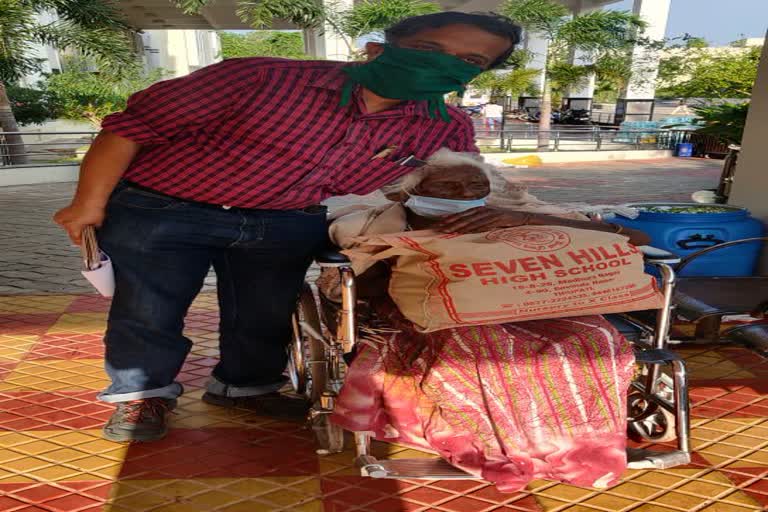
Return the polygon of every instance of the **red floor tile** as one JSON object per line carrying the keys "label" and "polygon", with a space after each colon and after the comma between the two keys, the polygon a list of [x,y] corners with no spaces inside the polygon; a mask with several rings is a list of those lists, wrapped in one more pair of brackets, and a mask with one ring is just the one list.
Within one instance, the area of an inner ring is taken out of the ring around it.
{"label": "red floor tile", "polygon": [[111,303],[111,298],[105,298],[99,295],[80,295],[71,302],[66,312],[69,313],[96,312],[101,312],[108,311]]}
{"label": "red floor tile", "polygon": [[360,510],[357,506],[346,503],[339,502],[323,498],[323,512],[349,512],[353,510]]}
{"label": "red floor tile", "polygon": [[371,512],[415,512],[423,508],[423,505],[410,502],[394,497],[390,498],[387,498],[378,502],[365,506],[363,510]]}
{"label": "red floor tile", "polygon": [[528,495],[517,493],[501,493],[493,484],[480,489],[466,494],[473,498],[481,499],[500,504],[516,498],[521,499],[525,498]]}
{"label": "red floor tile", "polygon": [[709,400],[728,394],[728,390],[718,383],[713,386],[695,385],[691,384],[689,391],[689,395],[692,401],[702,401]]}
{"label": "red floor tile", "polygon": [[460,492],[466,492],[473,489],[477,489],[488,485],[482,481],[474,480],[445,480],[432,483],[431,486],[451,491]]}
{"label": "red floor tile", "polygon": [[523,512],[543,512],[544,509],[539,504],[534,497],[529,495],[520,498],[506,504],[506,506],[499,509],[494,509],[494,512],[499,511],[513,510]]}
{"label": "red floor tile", "polygon": [[441,508],[454,512],[478,512],[488,510],[494,508],[494,505],[488,502],[464,496],[445,503],[440,504]]}
{"label": "red floor tile", "polygon": [[9,496],[5,496],[0,493],[0,511],[7,512],[14,512],[28,505],[28,503]]}
{"label": "red floor tile", "polygon": [[6,375],[12,371],[17,366],[18,362],[16,361],[0,361],[0,383],[4,379]]}
{"label": "red floor tile", "polygon": [[204,387],[209,379],[213,367],[218,363],[218,359],[214,358],[198,357],[189,357],[182,368],[176,380],[183,384],[187,388],[191,389]]}
{"label": "red floor tile", "polygon": [[273,432],[256,428],[247,430],[231,429],[188,430],[182,429],[171,430],[166,438],[158,442],[130,445],[119,478],[134,479],[256,477],[265,476],[298,476],[317,473],[318,465],[314,442],[307,432],[301,437],[286,435],[277,438]]}
{"label": "red floor tile", "polygon": [[99,359],[103,357],[104,353],[103,334],[70,334],[47,334],[42,336],[39,342],[34,345],[26,354],[25,359]]}
{"label": "red floor tile", "polygon": [[85,508],[97,507],[101,508],[109,495],[112,482],[96,481],[80,481],[76,482],[38,483],[22,483],[8,484],[0,483],[0,511],[7,512],[14,510],[11,499],[26,506],[20,510],[28,510],[37,508],[36,506],[45,507],[41,510],[60,512],[70,512],[79,511]]}
{"label": "red floor tile", "polygon": [[87,429],[100,428],[112,413],[113,406],[96,400],[97,392],[91,391],[84,392],[58,392],[54,393],[32,392],[8,392],[0,393],[0,430],[36,430],[67,429]]}
{"label": "red floor tile", "polygon": [[184,324],[186,329],[201,329],[208,330],[212,332],[217,332],[219,324],[219,315],[218,311],[201,311],[191,311],[186,318]]}
{"label": "red floor tile", "polygon": [[753,478],[761,477],[761,479],[749,484],[742,488],[744,492],[755,500],[764,507],[764,510],[768,510],[768,467],[757,467],[755,468],[738,468],[733,471],[723,471],[728,477],[732,481],[737,485],[741,485],[748,481],[755,479]]}
{"label": "red floor tile", "polygon": [[100,500],[95,500],[81,495],[71,494],[45,503],[46,507],[58,512],[71,512],[80,510],[87,507],[89,508],[104,503]]}
{"label": "red floor tile", "polygon": [[420,487],[401,494],[401,497],[427,505],[433,505],[437,503],[448,499],[456,495],[452,493],[426,487]]}
{"label": "red floor tile", "polygon": [[356,487],[329,495],[323,492],[323,501],[334,504],[339,508],[345,505],[350,507],[355,506],[361,506],[381,499],[381,495],[377,493],[372,493]]}
{"label": "red floor tile", "polygon": [[51,314],[47,313],[39,314],[0,314],[0,332],[7,335],[40,335],[44,333],[54,325],[60,316],[58,313]]}

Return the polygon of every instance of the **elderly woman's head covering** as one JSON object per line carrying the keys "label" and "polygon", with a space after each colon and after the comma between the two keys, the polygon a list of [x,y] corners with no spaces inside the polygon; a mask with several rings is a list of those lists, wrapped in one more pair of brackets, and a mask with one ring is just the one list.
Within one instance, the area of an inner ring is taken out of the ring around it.
{"label": "elderly woman's head covering", "polygon": [[490,183],[491,192],[487,200],[488,206],[505,207],[511,207],[524,204],[537,204],[541,202],[529,193],[526,184],[511,182],[504,178],[499,170],[493,166],[486,163],[476,154],[454,152],[446,148],[442,148],[427,159],[427,164],[407,175],[385,186],[380,190],[386,195],[395,195],[403,192],[409,193],[417,187],[427,176],[447,168],[459,166],[470,166],[475,167],[486,175]]}

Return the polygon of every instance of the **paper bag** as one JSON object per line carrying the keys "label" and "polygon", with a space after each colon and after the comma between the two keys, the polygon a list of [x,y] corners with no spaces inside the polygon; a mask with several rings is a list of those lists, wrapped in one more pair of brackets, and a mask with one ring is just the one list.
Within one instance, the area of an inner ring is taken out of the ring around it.
{"label": "paper bag", "polygon": [[660,308],[663,299],[652,276],[645,275],[642,255],[625,237],[611,233],[554,226],[523,226],[484,233],[462,235],[420,231],[361,238],[357,247],[343,251],[353,262],[364,266],[371,261],[390,260],[392,270],[388,292],[401,311],[422,332],[469,325],[485,325],[520,321],[633,311]]}
{"label": "paper bag", "polygon": [[99,249],[93,226],[87,226],[82,233],[81,249],[83,261],[83,267],[82,274],[96,289],[103,297],[113,297],[115,286],[114,272],[110,258],[103,252]]}

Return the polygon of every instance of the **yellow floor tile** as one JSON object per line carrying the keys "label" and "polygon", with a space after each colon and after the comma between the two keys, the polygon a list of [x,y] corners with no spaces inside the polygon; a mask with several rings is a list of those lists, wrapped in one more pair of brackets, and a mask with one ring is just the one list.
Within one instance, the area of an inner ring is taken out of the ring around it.
{"label": "yellow floor tile", "polygon": [[723,503],[717,503],[708,506],[696,512],[760,512],[766,510],[759,505],[749,506],[739,506],[731,504]]}
{"label": "yellow floor tile", "polygon": [[2,467],[6,464],[10,462],[24,457],[24,455],[16,451],[12,450],[4,449],[0,449],[0,467]]}
{"label": "yellow floor tile", "polygon": [[4,296],[0,297],[0,314],[15,314],[60,313],[64,313],[76,296],[66,295],[46,295],[44,296]]}
{"label": "yellow floor tile", "polygon": [[294,488],[310,495],[319,495],[320,491],[320,485],[319,480],[313,478],[299,477],[273,477],[271,478],[245,478],[234,480],[230,480],[232,483],[223,483],[219,489],[243,498],[256,497],[263,501],[263,496],[275,493],[287,489]]}
{"label": "yellow floor tile", "polygon": [[593,489],[586,489],[564,484],[558,484],[551,487],[549,487],[536,494],[540,497],[545,497],[568,501],[577,501],[595,492]]}
{"label": "yellow floor tile", "polygon": [[649,485],[657,488],[666,489],[687,479],[684,474],[675,474],[679,472],[671,472],[674,470],[667,470],[665,471],[648,471],[632,479],[632,482],[644,485]]}
{"label": "yellow floor tile", "polygon": [[0,335],[0,362],[5,361],[18,361],[24,358],[30,348],[36,344],[40,336],[9,335]]}
{"label": "yellow floor tile", "polygon": [[768,466],[768,448],[764,448],[751,453],[747,454],[742,457],[734,463],[733,467],[743,467]]}
{"label": "yellow floor tile", "polygon": [[106,328],[107,312],[88,312],[86,313],[79,313],[63,314],[58,320],[47,332],[49,334],[74,333],[79,334],[102,334]]}
{"label": "yellow floor tile", "polygon": [[292,512],[323,512],[325,509],[322,500],[314,500],[299,504],[294,504],[291,509]]}
{"label": "yellow floor tile", "polygon": [[601,494],[583,501],[580,504],[584,506],[588,506],[605,509],[612,511],[617,511],[622,510],[637,503],[634,500],[622,497],[601,493]]}
{"label": "yellow floor tile", "polygon": [[20,483],[29,484],[37,483],[39,481],[29,476],[26,476],[0,469],[0,484],[4,484],[9,483],[16,484]]}
{"label": "yellow floor tile", "polygon": [[643,500],[662,491],[658,488],[649,486],[632,481],[628,481],[608,489],[608,493],[619,496],[633,498],[637,500]]}
{"label": "yellow floor tile", "polygon": [[639,507],[632,510],[632,512],[680,512],[680,509],[666,507],[656,504],[644,504]]}
{"label": "yellow floor tile", "polygon": [[218,310],[218,301],[215,293],[204,293],[199,295],[193,302],[190,308],[190,311],[201,310],[213,311]]}
{"label": "yellow floor tile", "polygon": [[275,510],[272,504],[259,502],[255,500],[247,500],[218,510],[222,512],[274,512]]}
{"label": "yellow floor tile", "polygon": [[753,455],[751,453],[752,449],[748,448],[733,446],[720,443],[711,445],[703,449],[698,450],[699,454],[703,456],[707,461],[714,465],[736,463],[741,462],[745,464],[741,467],[749,467],[762,464],[756,464],[753,462],[747,462],[746,458],[753,459],[764,459],[768,464],[768,459],[758,453]]}
{"label": "yellow floor tile", "polygon": [[103,361],[98,359],[76,359],[74,360],[32,360],[20,362],[5,378],[0,384],[0,391],[70,391],[101,390],[109,383],[103,368]]}

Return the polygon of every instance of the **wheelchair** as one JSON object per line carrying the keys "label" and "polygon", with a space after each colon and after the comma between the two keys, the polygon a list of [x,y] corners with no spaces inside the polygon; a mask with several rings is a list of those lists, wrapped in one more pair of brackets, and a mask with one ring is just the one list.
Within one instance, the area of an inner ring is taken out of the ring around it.
{"label": "wheelchair", "polygon": [[[655,266],[661,274],[661,289],[665,298],[661,310],[606,316],[633,345],[639,371],[629,390],[627,431],[630,438],[648,444],[660,443],[676,439],[676,449],[669,451],[656,451],[645,448],[628,448],[629,469],[668,468],[690,463],[690,424],[686,366],[681,358],[667,348],[673,307],[672,300],[676,277],[672,267],[680,261],[675,255],[651,248],[641,248],[647,264]],[[343,430],[329,421],[336,400],[343,385],[348,354],[353,352],[360,327],[355,316],[358,305],[354,273],[346,256],[334,250],[328,250],[316,256],[315,261],[322,269],[337,269],[341,288],[341,305],[329,313],[327,308],[318,308],[318,299],[309,283],[304,284],[293,319],[293,338],[289,346],[289,376],[296,391],[311,403],[308,421],[317,438],[319,455],[337,453],[344,451],[345,435]],[[371,436],[365,432],[354,432],[355,463],[363,476],[376,478],[407,479],[478,479],[442,460],[425,458],[379,460],[371,453]]]}
{"label": "wheelchair", "polygon": [[[764,355],[768,355],[768,322],[763,321],[743,324],[721,330],[723,318],[730,315],[756,315],[765,318],[768,314],[768,276],[733,276],[679,277],[675,291],[674,300],[678,316],[694,324],[695,332],[689,343],[737,343]],[[675,271],[679,274],[698,258],[719,251],[746,244],[767,243],[768,237],[763,236],[729,241],[708,247],[685,257],[675,267]]]}

